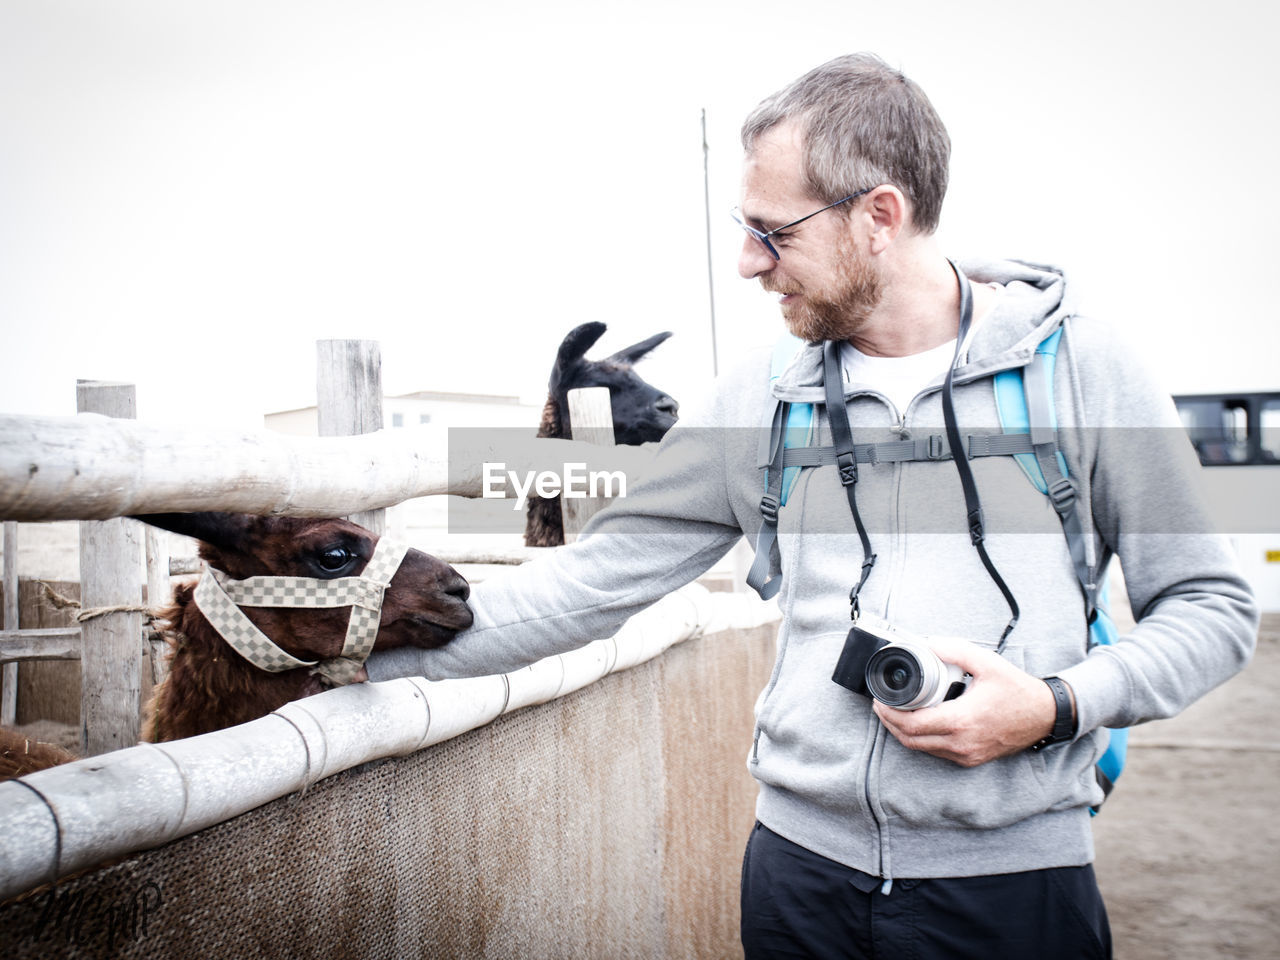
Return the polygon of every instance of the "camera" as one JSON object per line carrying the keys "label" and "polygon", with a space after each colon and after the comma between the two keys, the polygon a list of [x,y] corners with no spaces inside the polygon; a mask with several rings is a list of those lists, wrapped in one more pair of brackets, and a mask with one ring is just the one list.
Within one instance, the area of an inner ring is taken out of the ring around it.
{"label": "camera", "polygon": [[870,697],[897,709],[912,710],[935,706],[963,694],[970,678],[961,668],[944,662],[933,652],[926,639],[914,636],[883,622],[862,618],[849,632],[832,678],[837,683],[856,693]]}

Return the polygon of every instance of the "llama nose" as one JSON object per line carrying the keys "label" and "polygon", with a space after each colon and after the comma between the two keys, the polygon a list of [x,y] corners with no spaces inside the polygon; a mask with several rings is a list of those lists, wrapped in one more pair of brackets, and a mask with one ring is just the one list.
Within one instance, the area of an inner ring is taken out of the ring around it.
{"label": "llama nose", "polygon": [[455,571],[443,586],[444,592],[455,597],[464,603],[468,600],[470,592],[470,587],[468,581]]}
{"label": "llama nose", "polygon": [[655,405],[656,409],[673,417],[677,417],[679,405],[671,396],[663,395],[659,399]]}

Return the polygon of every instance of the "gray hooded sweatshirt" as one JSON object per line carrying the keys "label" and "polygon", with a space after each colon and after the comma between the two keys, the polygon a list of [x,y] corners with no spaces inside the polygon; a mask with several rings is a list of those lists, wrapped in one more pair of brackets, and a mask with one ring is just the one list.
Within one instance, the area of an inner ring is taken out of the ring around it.
{"label": "gray hooded sweatshirt", "polygon": [[[1108,742],[1106,730],[1173,715],[1245,666],[1254,648],[1258,613],[1227,539],[1216,534],[1196,490],[1197,463],[1169,398],[1103,326],[1074,312],[1058,270],[1018,262],[962,263],[972,281],[1002,283],[1004,294],[970,339],[955,371],[954,401],[962,433],[1000,432],[991,375],[1028,364],[1038,343],[1060,324],[1064,330],[1054,377],[1055,405],[1067,467],[1085,504],[1091,551],[1110,546],[1121,562],[1137,627],[1113,646],[1089,649],[1082,596],[1057,514],[1010,456],[991,456],[970,461],[984,509],[989,553],[1023,613],[1002,654],[1034,677],[1058,675],[1071,685],[1077,701],[1078,733],[1074,741],[968,768],[901,746],[880,724],[867,700],[830,679],[849,627],[849,590],[858,578],[864,555],[843,489],[831,465],[802,471],[780,513],[773,561],[783,578],[778,600],[783,615],[772,676],[755,703],[756,732],[747,763],[759,786],[757,817],[772,830],[812,851],[879,878],[907,878],[987,875],[1089,863],[1093,854],[1088,808],[1102,799],[1093,768]],[[707,570],[743,535],[755,542],[764,483],[759,426],[774,400],[823,404],[821,345],[808,345],[773,382],[766,350],[719,379],[706,408],[684,418],[667,436],[640,483],[594,519],[579,542],[474,588],[475,625],[444,648],[377,653],[367,663],[372,680],[419,674],[433,679],[506,672],[612,634],[632,615]],[[959,636],[994,650],[1010,612],[970,542],[961,485],[952,461],[861,464],[855,495],[877,559],[860,597],[861,610],[916,634]],[[941,376],[901,410],[866,385],[846,384],[848,410],[858,443],[942,434]]]}

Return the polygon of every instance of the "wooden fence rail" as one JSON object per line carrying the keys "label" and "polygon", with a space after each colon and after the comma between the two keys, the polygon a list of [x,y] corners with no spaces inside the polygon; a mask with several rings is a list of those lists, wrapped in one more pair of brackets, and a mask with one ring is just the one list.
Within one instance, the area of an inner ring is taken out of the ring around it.
{"label": "wooden fence rail", "polygon": [[578,441],[535,438],[531,429],[527,444],[511,445],[510,430],[490,445],[474,431],[463,458],[450,458],[447,428],[432,425],[341,437],[299,437],[273,433],[202,430],[80,414],[72,417],[24,417],[0,414],[0,521],[94,520],[154,512],[185,512],[214,509],[270,515],[329,517],[394,505],[408,499],[432,495],[482,496],[484,462],[503,462],[518,472],[562,471],[565,463],[585,463],[590,470],[625,471],[631,480],[640,474],[652,454],[646,447],[600,447]]}

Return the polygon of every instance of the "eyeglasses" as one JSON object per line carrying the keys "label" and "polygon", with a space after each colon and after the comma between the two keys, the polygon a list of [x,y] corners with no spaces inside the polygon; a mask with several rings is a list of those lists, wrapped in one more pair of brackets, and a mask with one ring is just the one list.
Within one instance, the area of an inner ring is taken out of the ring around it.
{"label": "eyeglasses", "polygon": [[827,210],[871,192],[874,188],[865,188],[796,220],[767,232],[763,232],[745,223],[740,216],[741,210],[737,208],[730,212],[731,217],[751,236],[762,244],[776,262],[781,260],[780,255],[770,239],[774,235],[791,228]]}

